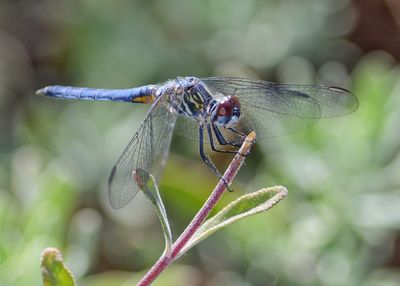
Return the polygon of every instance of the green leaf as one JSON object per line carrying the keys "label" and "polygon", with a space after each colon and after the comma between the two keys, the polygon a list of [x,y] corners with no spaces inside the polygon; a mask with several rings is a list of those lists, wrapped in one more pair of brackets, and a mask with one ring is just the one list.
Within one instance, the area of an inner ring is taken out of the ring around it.
{"label": "green leaf", "polygon": [[262,189],[256,192],[244,195],[229,204],[213,217],[204,222],[187,244],[182,250],[179,255],[181,255],[188,251],[189,249],[204,239],[218,230],[239,220],[247,217],[253,215],[267,211],[284,198],[288,193],[286,188],[281,186],[276,186],[270,188]]}
{"label": "green leaf", "polygon": [[144,193],[154,206],[156,210],[158,216],[163,230],[165,241],[165,247],[164,254],[169,257],[171,253],[172,245],[172,235],[167,216],[166,211],[159,193],[157,184],[153,176],[148,173],[142,169],[136,169],[133,173],[133,178],[136,182],[138,186]]}
{"label": "green leaf", "polygon": [[44,286],[75,286],[73,275],[65,265],[60,251],[55,248],[47,248],[42,252],[41,263],[42,280]]}

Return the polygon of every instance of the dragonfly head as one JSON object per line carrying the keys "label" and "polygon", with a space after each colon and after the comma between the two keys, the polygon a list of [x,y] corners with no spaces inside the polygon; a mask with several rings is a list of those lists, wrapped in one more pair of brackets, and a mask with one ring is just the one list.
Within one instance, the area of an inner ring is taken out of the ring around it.
{"label": "dragonfly head", "polygon": [[237,97],[233,96],[224,96],[220,101],[215,104],[215,107],[212,113],[211,118],[212,123],[221,126],[228,127],[232,127],[236,125],[239,120],[240,116],[240,103]]}

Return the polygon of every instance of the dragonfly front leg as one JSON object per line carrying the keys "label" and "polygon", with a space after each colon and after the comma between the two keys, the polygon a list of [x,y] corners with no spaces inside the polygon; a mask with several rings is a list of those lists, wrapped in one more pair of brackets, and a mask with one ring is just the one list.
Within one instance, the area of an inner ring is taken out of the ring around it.
{"label": "dragonfly front leg", "polygon": [[231,127],[227,129],[239,135],[244,139],[246,138],[248,134],[246,134],[242,132],[241,132],[236,129],[232,127]]}
{"label": "dragonfly front leg", "polygon": [[222,176],[214,164],[208,156],[204,152],[204,133],[203,126],[201,125],[199,125],[199,149],[200,155],[202,159],[209,167],[218,178],[223,181],[226,187],[230,192],[232,191],[229,187],[227,182]]}
{"label": "dragonfly front leg", "polygon": [[[219,129],[216,125],[212,125],[214,133],[220,145],[228,145],[236,147],[240,147],[242,145],[243,141],[227,141]],[[236,130],[232,128],[229,128],[227,129],[243,137],[243,139],[247,136],[243,134]]]}
{"label": "dragonfly front leg", "polygon": [[[210,125],[211,124],[207,124],[207,130],[209,138],[210,145],[212,150],[217,152],[224,153],[237,153],[236,151],[230,150],[221,150],[216,148],[214,143],[212,131]],[[221,133],[217,134],[219,135],[215,134],[219,143],[221,145],[232,145],[227,143],[225,139],[222,135]],[[214,124],[212,128],[216,128]],[[222,139],[218,137],[219,136],[223,137],[222,138]],[[213,132],[215,133],[215,131]]]}

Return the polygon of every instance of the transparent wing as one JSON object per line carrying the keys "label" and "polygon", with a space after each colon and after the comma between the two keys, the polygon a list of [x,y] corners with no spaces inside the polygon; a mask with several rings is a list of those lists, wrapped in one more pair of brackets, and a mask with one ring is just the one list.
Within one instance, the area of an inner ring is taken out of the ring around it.
{"label": "transparent wing", "polygon": [[[252,131],[255,131],[257,135],[257,139],[260,139],[288,134],[308,127],[314,124],[318,121],[318,118],[300,118],[285,114],[282,114],[264,110],[254,107],[241,104],[241,117],[235,129],[244,134],[248,134]],[[175,132],[179,135],[194,141],[198,141],[198,125],[196,121],[184,116],[179,116],[176,123]],[[229,130],[219,126],[219,129],[225,139],[232,142],[240,142],[244,139],[239,135]],[[220,146],[213,132],[212,136],[214,144],[218,149],[227,149],[224,147]],[[204,133],[203,142],[207,144],[210,144],[208,132],[205,129]]]}
{"label": "transparent wing", "polygon": [[[176,124],[174,132],[175,132],[179,135],[194,141],[198,141],[199,139],[198,122],[193,119],[183,115],[177,118]],[[204,141],[205,143],[209,143],[208,137],[204,137]]]}
{"label": "transparent wing", "polygon": [[227,77],[228,78],[206,78],[202,79],[214,96],[234,95],[238,97],[241,104],[242,115],[238,127],[240,131],[247,133],[252,130],[255,130],[258,138],[268,137],[282,135],[293,132],[307,127],[317,122],[319,118],[345,115],[356,110],[358,106],[358,100],[351,92],[340,88],[328,87],[317,85],[308,85],[280,84],[257,80]]}
{"label": "transparent wing", "polygon": [[[356,110],[358,106],[358,99],[349,91],[341,88],[316,85],[281,84],[264,81],[230,77],[221,78],[212,77],[201,79],[215,93],[220,93],[224,95],[235,95],[239,97],[241,102],[268,111],[299,117],[331,117],[344,115],[352,112]],[[318,104],[320,112],[316,114],[313,105]]]}
{"label": "transparent wing", "polygon": [[113,208],[121,208],[131,201],[137,192],[138,188],[132,177],[132,172],[139,168],[151,174],[158,180],[165,164],[169,149],[172,133],[177,115],[170,106],[166,97],[158,97],[149,110],[146,117],[139,129],[135,134],[112,169],[109,180],[109,197],[110,203]]}

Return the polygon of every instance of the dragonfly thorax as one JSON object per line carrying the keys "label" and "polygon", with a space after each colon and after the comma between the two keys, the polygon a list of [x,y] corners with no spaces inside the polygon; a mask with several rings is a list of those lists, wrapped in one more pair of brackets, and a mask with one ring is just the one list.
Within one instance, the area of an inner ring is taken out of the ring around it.
{"label": "dragonfly thorax", "polygon": [[223,96],[220,100],[216,100],[210,109],[210,114],[211,114],[210,118],[212,123],[216,125],[221,126],[228,128],[233,127],[237,124],[240,118],[240,103],[237,97],[233,96]]}
{"label": "dragonfly thorax", "polygon": [[187,116],[198,119],[205,116],[207,107],[212,99],[212,96],[210,92],[203,83],[197,80],[195,84],[188,86],[183,94],[183,98],[180,107],[179,113],[182,113]]}

